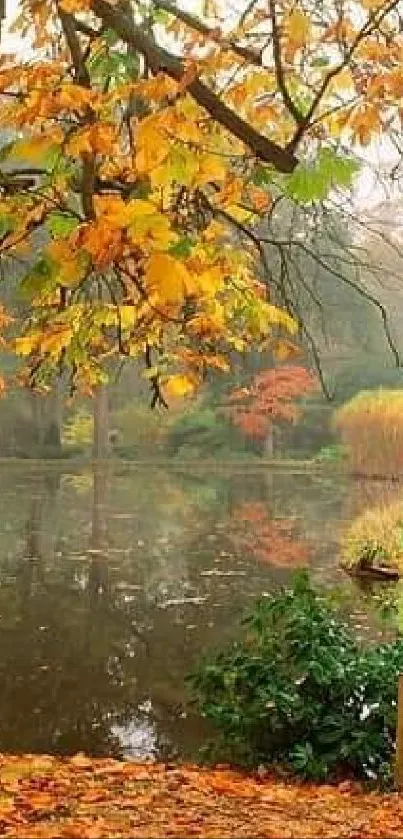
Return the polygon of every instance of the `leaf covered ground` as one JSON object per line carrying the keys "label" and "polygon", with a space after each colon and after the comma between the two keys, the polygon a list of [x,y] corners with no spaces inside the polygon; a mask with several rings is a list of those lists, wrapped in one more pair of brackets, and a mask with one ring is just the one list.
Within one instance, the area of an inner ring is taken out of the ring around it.
{"label": "leaf covered ground", "polygon": [[0,757],[0,837],[70,837],[80,839],[96,839],[105,837],[139,837],[143,839],[164,837],[199,837],[225,839],[269,837],[275,839],[324,837],[366,839],[403,837],[403,795],[393,794],[365,793],[357,786],[346,782],[336,787],[326,785],[290,784],[271,777],[252,777],[223,768],[211,770],[190,766],[121,762],[108,759],[91,759],[81,755],[66,759],[59,759],[49,756],[4,756]]}

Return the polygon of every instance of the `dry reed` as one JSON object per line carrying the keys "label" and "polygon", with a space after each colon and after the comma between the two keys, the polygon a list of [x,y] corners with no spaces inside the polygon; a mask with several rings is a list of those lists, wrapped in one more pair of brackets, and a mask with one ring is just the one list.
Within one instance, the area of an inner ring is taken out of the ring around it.
{"label": "dry reed", "polygon": [[384,570],[403,575],[403,498],[388,505],[383,505],[367,510],[353,521],[344,535],[341,546],[341,566],[353,573],[358,573]]}
{"label": "dry reed", "polygon": [[386,390],[381,389],[374,391],[362,391],[336,412],[334,420],[334,425],[349,453],[349,463],[352,471],[356,474],[368,477],[388,477],[397,478],[403,476],[403,390]]}

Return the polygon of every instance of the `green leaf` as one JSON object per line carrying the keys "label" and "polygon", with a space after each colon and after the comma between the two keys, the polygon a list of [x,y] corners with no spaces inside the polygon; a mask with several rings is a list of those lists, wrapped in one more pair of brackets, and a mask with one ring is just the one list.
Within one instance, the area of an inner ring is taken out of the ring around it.
{"label": "green leaf", "polygon": [[0,216],[0,240],[4,237],[10,232],[11,232],[13,228],[13,224],[11,216],[5,214]]}
{"label": "green leaf", "polygon": [[291,176],[286,185],[286,194],[295,201],[303,203],[309,203],[313,201],[322,200],[327,196],[329,189],[329,182],[328,178],[311,166],[300,165]]}
{"label": "green leaf", "polygon": [[93,79],[101,83],[122,82],[129,80],[136,76],[139,69],[139,60],[137,55],[120,51],[103,50],[96,53],[88,59],[87,65]]}
{"label": "green leaf", "polygon": [[253,172],[252,179],[254,185],[262,187],[272,185],[273,181],[273,171],[268,167],[259,164],[255,168]]}
{"label": "green leaf", "polygon": [[156,9],[152,11],[153,18],[153,22],[157,24],[163,25],[167,25],[170,21],[170,14],[166,10],[162,9]]}
{"label": "green leaf", "polygon": [[353,179],[359,168],[358,163],[350,157],[342,157],[331,149],[327,148],[320,151],[315,161],[310,164],[300,164],[292,174],[285,182],[285,193],[296,202],[307,203],[324,200],[328,195],[332,188],[351,186]]}
{"label": "green leaf", "polygon": [[116,45],[119,41],[119,37],[113,29],[107,29],[103,32],[102,36],[104,41],[105,41],[108,46],[112,46]]}
{"label": "green leaf", "polygon": [[49,214],[49,215],[46,221],[46,227],[53,237],[58,238],[66,238],[78,225],[78,220],[76,217],[56,212]]}
{"label": "green leaf", "polygon": [[43,165],[47,172],[52,172],[57,166],[60,160],[63,156],[59,145],[55,144],[44,154],[43,159]]}
{"label": "green leaf", "polygon": [[12,140],[8,142],[1,146],[0,151],[0,161],[5,161],[13,150],[15,141],[16,140]]}
{"label": "green leaf", "polygon": [[22,280],[20,284],[20,294],[23,299],[29,299],[41,293],[45,293],[53,290],[57,285],[57,268],[51,260],[42,256],[35,264]]}
{"label": "green leaf", "polygon": [[179,241],[173,244],[169,249],[169,253],[175,256],[187,258],[190,255],[194,246],[193,240],[189,237],[182,237]]}
{"label": "green leaf", "polygon": [[313,67],[317,68],[321,68],[329,66],[330,60],[328,56],[323,55],[316,58],[311,62],[312,66]]}
{"label": "green leaf", "polygon": [[197,158],[186,149],[173,146],[169,156],[169,166],[170,174],[173,180],[185,186],[190,185],[197,169]]}

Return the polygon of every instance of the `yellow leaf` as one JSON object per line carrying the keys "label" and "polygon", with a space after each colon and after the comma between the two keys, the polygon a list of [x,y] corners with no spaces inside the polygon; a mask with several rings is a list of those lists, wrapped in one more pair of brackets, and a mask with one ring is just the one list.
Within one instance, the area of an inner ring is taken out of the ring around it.
{"label": "yellow leaf", "polygon": [[298,346],[294,344],[290,341],[282,340],[274,347],[274,355],[276,359],[281,362],[285,362],[292,358],[298,357],[302,354],[302,350]]}
{"label": "yellow leaf", "polygon": [[145,216],[154,215],[156,212],[156,206],[150,201],[142,199],[135,199],[128,202],[127,207],[127,214],[130,221],[135,219],[140,216]]}
{"label": "yellow leaf", "polygon": [[149,227],[155,220],[151,220],[151,216],[159,217],[159,213],[155,205],[150,201],[142,199],[135,199],[125,202],[121,197],[103,196],[94,196],[94,205],[96,209],[97,216],[102,217],[105,222],[111,227],[118,229],[126,228],[139,220],[141,221],[145,220],[145,224]]}
{"label": "yellow leaf", "polygon": [[214,297],[219,290],[223,287],[224,279],[223,275],[218,266],[216,266],[199,274],[194,277],[195,284],[196,284],[200,293],[208,297]]}
{"label": "yellow leaf", "polygon": [[88,153],[102,154],[106,155],[111,153],[117,137],[116,125],[101,123],[97,123],[89,126],[74,134],[66,145],[67,152],[74,157],[78,157],[83,154]]}
{"label": "yellow leaf", "polygon": [[46,352],[59,354],[61,350],[70,344],[73,333],[73,328],[67,325],[61,326],[57,325],[51,332],[40,337],[40,347],[42,352]]}
{"label": "yellow leaf", "polygon": [[246,341],[245,340],[240,338],[235,337],[229,339],[229,343],[233,346],[236,351],[240,353],[244,351],[246,349],[247,345]]}
{"label": "yellow leaf", "polygon": [[381,7],[385,5],[384,0],[361,0],[361,5],[367,10],[371,11],[371,12],[375,11]]}
{"label": "yellow leaf", "polygon": [[196,386],[196,382],[187,376],[182,374],[177,374],[168,378],[165,384],[165,390],[168,396],[181,397],[194,393]]}
{"label": "yellow leaf", "polygon": [[239,202],[242,198],[244,186],[243,181],[239,178],[232,176],[230,176],[221,189],[216,198],[217,202],[222,206],[227,206]]}
{"label": "yellow leaf", "polygon": [[178,91],[178,83],[170,78],[165,73],[161,73],[149,79],[143,79],[137,82],[128,84],[119,84],[118,88],[111,91],[110,97],[109,101],[113,103],[118,100],[121,101],[122,97],[128,98],[132,95],[139,97],[146,101],[152,100],[157,101],[176,96]]}
{"label": "yellow leaf", "polygon": [[58,277],[60,284],[70,287],[74,287],[82,278],[85,272],[86,268],[85,262],[76,254],[72,250],[71,244],[65,240],[55,240],[48,245],[47,252],[58,266]]}
{"label": "yellow leaf", "polygon": [[119,229],[127,226],[128,220],[128,214],[127,205],[121,197],[110,196],[94,195],[94,205],[97,217],[101,216],[107,221],[109,225]]}
{"label": "yellow leaf", "polygon": [[311,28],[309,18],[302,10],[294,9],[285,19],[285,26],[289,41],[291,46],[296,49],[302,48],[308,43]]}
{"label": "yellow leaf", "polygon": [[30,355],[33,350],[37,347],[40,340],[40,333],[35,332],[27,335],[16,338],[14,344],[16,353],[22,356],[26,356]]}
{"label": "yellow leaf", "polygon": [[[50,134],[35,136],[18,141],[14,146],[10,156],[11,158],[23,159],[28,162],[42,162],[44,158],[54,147],[56,143],[56,135],[52,133]],[[58,142],[61,142],[60,137]]]}
{"label": "yellow leaf", "polygon": [[197,174],[197,180],[200,185],[220,181],[224,181],[227,175],[227,167],[223,158],[217,155],[207,154],[209,155],[203,155],[199,161],[199,166]]}
{"label": "yellow leaf", "polygon": [[170,151],[170,145],[162,130],[155,123],[155,118],[151,117],[143,120],[138,127],[137,136],[137,149],[135,163],[138,173],[143,174],[149,174],[161,164],[167,157]]}
{"label": "yellow leaf", "polygon": [[213,243],[221,239],[225,235],[226,231],[225,226],[221,223],[213,219],[206,228],[203,233],[203,240],[207,243]]}
{"label": "yellow leaf", "polygon": [[128,329],[132,329],[135,325],[137,321],[137,311],[135,307],[127,304],[119,305],[118,315],[117,320],[120,326],[123,330]]}
{"label": "yellow leaf", "polygon": [[234,204],[235,205],[229,205],[226,209],[227,213],[236,221],[242,223],[250,220],[253,214],[250,210],[244,209],[244,208]]}
{"label": "yellow leaf", "polygon": [[190,274],[183,263],[177,260],[169,254],[161,253],[154,253],[147,262],[145,276],[147,287],[150,291],[156,294],[162,303],[180,303],[186,295],[191,294],[195,292],[195,284]]}
{"label": "yellow leaf", "polygon": [[177,235],[172,229],[168,218],[156,212],[154,216],[137,216],[130,226],[131,239],[136,243],[140,242],[142,246],[152,245],[155,248],[164,250],[170,247],[177,239]]}
{"label": "yellow leaf", "polygon": [[286,311],[270,304],[264,304],[263,309],[264,314],[263,319],[266,317],[269,324],[284,326],[291,334],[295,334],[298,329],[298,324]]}
{"label": "yellow leaf", "polygon": [[72,14],[76,14],[77,12],[88,11],[91,6],[91,0],[62,0],[60,3],[61,8],[66,12]]}
{"label": "yellow leaf", "polygon": [[80,245],[88,254],[98,269],[103,269],[120,256],[122,244],[122,236],[121,231],[109,224],[106,219],[100,219],[99,221],[83,226],[80,232]]}
{"label": "yellow leaf", "polygon": [[348,68],[344,68],[344,69],[335,75],[330,82],[328,86],[328,93],[335,93],[354,90],[355,88],[354,80],[351,72]]}

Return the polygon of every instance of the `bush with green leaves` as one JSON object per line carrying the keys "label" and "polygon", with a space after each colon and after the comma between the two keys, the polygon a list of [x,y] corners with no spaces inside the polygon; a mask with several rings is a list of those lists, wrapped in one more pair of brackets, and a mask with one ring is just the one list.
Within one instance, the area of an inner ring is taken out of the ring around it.
{"label": "bush with green leaves", "polygon": [[216,728],[220,736],[214,747],[214,757],[250,767],[269,764],[281,766],[306,778],[321,779],[351,776],[384,780],[390,778],[395,736],[397,681],[399,672],[403,670],[403,639],[379,646],[362,647],[327,598],[313,588],[307,573],[298,574],[291,590],[283,589],[259,602],[252,613],[243,623],[244,633],[231,647],[202,662],[189,679],[192,691],[202,713]]}
{"label": "bush with green leaves", "polygon": [[181,415],[171,427],[168,437],[168,452],[175,456],[195,458],[213,456],[229,456],[234,455],[238,457],[244,453],[250,455],[258,452],[258,445],[248,445],[244,440],[243,435],[212,407],[205,404],[196,404],[193,409]]}

